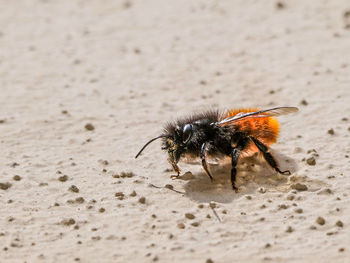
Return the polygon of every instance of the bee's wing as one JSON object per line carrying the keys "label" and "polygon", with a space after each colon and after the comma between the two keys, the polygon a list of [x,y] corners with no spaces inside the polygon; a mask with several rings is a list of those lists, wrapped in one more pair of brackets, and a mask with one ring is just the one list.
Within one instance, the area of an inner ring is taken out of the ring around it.
{"label": "bee's wing", "polygon": [[236,116],[229,117],[222,120],[217,123],[218,125],[231,124],[232,124],[243,119],[254,118],[260,118],[273,117],[287,114],[299,111],[297,107],[275,107],[277,108],[272,108],[270,109],[253,112],[244,113],[235,115]]}

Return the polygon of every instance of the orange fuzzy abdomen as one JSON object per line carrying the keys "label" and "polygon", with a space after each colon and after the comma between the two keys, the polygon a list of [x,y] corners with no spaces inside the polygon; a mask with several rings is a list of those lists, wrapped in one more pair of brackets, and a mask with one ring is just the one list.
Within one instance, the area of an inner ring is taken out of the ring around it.
{"label": "orange fuzzy abdomen", "polygon": [[[249,135],[254,137],[268,146],[276,142],[279,131],[279,124],[277,120],[272,117],[262,118],[249,118],[240,120],[234,123],[233,126],[237,131],[241,131]],[[236,110],[231,110],[223,117],[225,118],[234,116],[240,113],[243,113],[259,111],[259,109],[238,109]],[[258,151],[254,143],[250,143],[245,152],[250,154]]]}

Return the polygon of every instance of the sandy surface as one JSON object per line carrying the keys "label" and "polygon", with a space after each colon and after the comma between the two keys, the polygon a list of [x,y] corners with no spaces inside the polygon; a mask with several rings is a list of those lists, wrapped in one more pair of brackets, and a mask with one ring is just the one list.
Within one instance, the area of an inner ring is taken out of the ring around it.
{"label": "sandy surface", "polygon": [[[0,262],[325,262],[349,262],[350,254],[349,162],[350,148],[350,29],[350,1],[289,1],[279,6],[273,1],[155,1],[29,1],[0,1],[0,28],[0,166]],[[299,106],[300,113],[279,118],[282,127],[278,142],[273,149],[282,167],[293,170],[292,176],[277,176],[257,157],[241,160],[238,171],[239,194],[231,190],[229,178],[230,166],[211,166],[216,181],[212,184],[197,164],[180,164],[184,172],[191,171],[194,175],[172,181],[165,153],[160,150],[160,142],[154,142],[137,161],[133,157],[147,140],[159,134],[165,122],[195,111],[211,108],[257,107],[266,108],[275,106]],[[295,183],[307,185],[307,191],[292,190]],[[305,160],[313,156],[316,165],[309,165]],[[94,130],[85,129],[87,123],[94,125]],[[176,192],[163,187],[170,183]],[[193,214],[194,219],[186,218],[187,213]]]}

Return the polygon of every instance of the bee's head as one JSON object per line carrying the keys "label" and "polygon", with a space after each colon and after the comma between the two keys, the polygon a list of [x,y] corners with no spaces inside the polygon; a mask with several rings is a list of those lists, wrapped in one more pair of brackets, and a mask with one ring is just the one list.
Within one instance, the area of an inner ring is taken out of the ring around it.
{"label": "bee's head", "polygon": [[163,145],[162,149],[168,151],[169,157],[169,161],[174,164],[176,164],[179,160],[181,156],[187,149],[187,145],[189,142],[192,136],[193,132],[193,125],[191,124],[186,124],[182,126],[176,125],[174,128],[173,126],[169,128],[169,126],[165,131],[167,132],[168,136],[163,138]]}
{"label": "bee's head", "polygon": [[164,133],[161,135],[152,139],[146,143],[138,153],[135,158],[137,158],[148,145],[152,142],[162,137],[163,144],[162,149],[167,151],[169,155],[169,161],[173,167],[175,171],[179,171],[177,164],[182,154],[187,151],[187,146],[190,141],[192,137],[193,131],[193,125],[191,124],[180,125],[168,124],[164,130]]}

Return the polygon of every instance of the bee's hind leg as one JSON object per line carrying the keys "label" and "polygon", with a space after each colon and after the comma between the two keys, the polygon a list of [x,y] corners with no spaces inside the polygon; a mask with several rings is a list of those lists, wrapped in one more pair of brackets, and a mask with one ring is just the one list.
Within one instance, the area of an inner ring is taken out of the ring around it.
{"label": "bee's hind leg", "polygon": [[286,175],[290,175],[291,173],[289,170],[281,171],[278,166],[276,161],[269,151],[269,148],[264,144],[260,141],[254,137],[250,136],[251,140],[254,142],[258,149],[262,152],[265,159],[270,166],[276,171],[281,174]]}
{"label": "bee's hind leg", "polygon": [[206,160],[206,153],[208,149],[208,144],[210,143],[203,143],[201,147],[201,152],[200,156],[202,163],[203,170],[204,170],[207,175],[208,175],[211,180],[212,182],[213,180],[213,178],[210,173],[208,169],[208,168]]}

